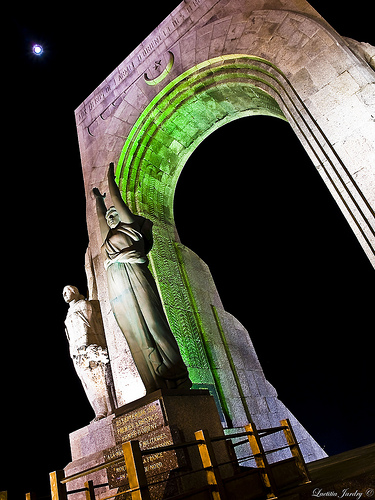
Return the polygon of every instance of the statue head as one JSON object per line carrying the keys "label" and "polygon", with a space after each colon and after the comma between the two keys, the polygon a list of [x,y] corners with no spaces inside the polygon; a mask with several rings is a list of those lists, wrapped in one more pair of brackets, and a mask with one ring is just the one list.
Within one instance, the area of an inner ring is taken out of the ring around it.
{"label": "statue head", "polygon": [[64,287],[63,292],[63,297],[66,303],[69,303],[73,301],[77,301],[85,298],[84,297],[84,296],[80,294],[78,288],[74,286],[69,285]]}
{"label": "statue head", "polygon": [[117,226],[121,221],[120,217],[115,207],[111,206],[107,211],[105,215],[106,220],[109,227],[112,229],[116,228]]}

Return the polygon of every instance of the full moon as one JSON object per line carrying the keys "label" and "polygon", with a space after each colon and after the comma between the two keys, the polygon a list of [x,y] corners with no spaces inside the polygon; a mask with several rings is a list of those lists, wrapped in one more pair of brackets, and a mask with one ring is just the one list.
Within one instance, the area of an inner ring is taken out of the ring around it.
{"label": "full moon", "polygon": [[32,48],[33,54],[38,56],[42,55],[43,51],[43,47],[42,46],[38,44],[34,44]]}

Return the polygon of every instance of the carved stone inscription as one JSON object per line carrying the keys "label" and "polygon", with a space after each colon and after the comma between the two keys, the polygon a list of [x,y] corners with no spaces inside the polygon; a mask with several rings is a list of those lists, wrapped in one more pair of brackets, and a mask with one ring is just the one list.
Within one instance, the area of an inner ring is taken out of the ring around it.
{"label": "carved stone inscription", "polygon": [[100,103],[105,100],[108,95],[115,90],[118,85],[135,72],[138,66],[160,46],[170,36],[177,30],[179,30],[179,36],[190,29],[192,23],[191,16],[195,10],[201,7],[208,10],[212,7],[212,2],[209,1],[206,8],[204,0],[192,0],[183,2],[173,13],[173,16],[169,16],[141,45],[135,52],[131,59],[124,61],[124,66],[119,67],[117,72],[115,72],[111,80],[103,85],[89,101],[84,103],[77,111],[76,115],[77,119],[77,123],[81,123],[92,110]]}
{"label": "carved stone inscription", "polygon": [[[143,459],[146,475],[151,477],[157,474],[165,473],[169,474],[170,471],[185,464],[186,462],[183,454],[171,450],[166,452],[159,452],[144,456]],[[138,437],[141,450],[143,450],[167,446],[180,441],[178,430],[166,426],[160,428]],[[127,477],[126,468],[124,462],[120,462],[107,468],[108,481],[111,488],[127,485]],[[104,457],[106,462],[122,457],[122,445],[120,444],[104,452]]]}
{"label": "carved stone inscription", "polygon": [[[142,407],[129,412],[113,420],[114,431],[116,444],[120,444],[130,440],[135,439],[139,436],[147,434],[167,424],[163,412],[160,399]],[[154,446],[161,446],[157,444]]]}
{"label": "carved stone inscription", "polygon": [[[135,439],[139,440],[141,450],[148,450],[154,448],[162,447],[181,442],[179,430],[168,425],[164,414],[162,401],[159,399],[150,403],[121,415],[113,420],[113,424],[116,446],[104,452],[104,457],[106,462],[123,457],[122,448],[122,443]],[[149,478],[157,474],[159,480],[169,478],[170,471],[187,463],[183,452],[171,450],[166,452],[158,452],[143,456],[143,461],[146,474]],[[122,461],[117,464],[109,466],[107,470],[108,480],[110,487],[113,488],[122,486],[127,487],[128,481],[125,463]],[[159,499],[159,494],[164,488],[160,486],[155,497]]]}

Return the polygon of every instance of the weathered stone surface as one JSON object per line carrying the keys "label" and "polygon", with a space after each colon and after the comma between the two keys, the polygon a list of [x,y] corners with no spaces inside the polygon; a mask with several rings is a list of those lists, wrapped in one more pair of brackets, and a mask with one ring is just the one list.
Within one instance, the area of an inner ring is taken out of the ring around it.
{"label": "weathered stone surface", "polygon": [[116,442],[115,440],[112,422],[114,415],[110,416],[95,422],[90,423],[89,425],[78,430],[69,435],[72,458],[73,462],[93,454],[101,452],[106,449],[115,446]]}

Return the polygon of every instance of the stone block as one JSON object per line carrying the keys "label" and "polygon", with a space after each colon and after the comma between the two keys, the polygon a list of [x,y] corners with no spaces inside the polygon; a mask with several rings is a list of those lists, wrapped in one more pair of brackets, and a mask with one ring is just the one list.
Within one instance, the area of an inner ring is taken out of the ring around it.
{"label": "stone block", "polygon": [[89,425],[70,434],[69,438],[70,440],[70,445],[73,461],[78,460],[84,457],[100,452],[109,447],[114,446],[115,442],[113,431],[112,422],[114,415],[110,415],[110,416],[89,424]]}
{"label": "stone block", "polygon": [[213,27],[212,36],[213,39],[217,38],[226,37],[232,20],[232,16],[229,16],[229,17],[221,19],[220,21],[214,23]]}
{"label": "stone block", "polygon": [[310,38],[311,38],[319,31],[319,27],[316,23],[312,23],[310,19],[304,19],[304,20],[300,22],[298,27],[299,31],[300,31]]}
{"label": "stone block", "polygon": [[267,396],[265,399],[266,402],[269,410],[271,413],[278,414],[279,410],[279,405],[277,399],[278,398]]}
{"label": "stone block", "polygon": [[362,88],[360,93],[357,93],[358,96],[366,106],[375,106],[375,82],[367,84]]}
{"label": "stone block", "polygon": [[209,57],[212,58],[219,56],[223,53],[223,51],[226,39],[226,35],[221,37],[217,38],[211,40],[209,52]]}
{"label": "stone block", "polygon": [[360,87],[356,81],[348,71],[345,71],[339,75],[329,84],[334,93],[338,93],[341,98],[345,97],[350,96],[359,91]]}
{"label": "stone block", "polygon": [[309,73],[313,83],[315,87],[320,88],[329,83],[333,80],[337,78],[338,74],[336,69],[330,62],[326,60],[323,53],[318,54],[320,55],[316,55],[309,65]]}
{"label": "stone block", "polygon": [[253,370],[246,370],[246,375],[247,381],[249,388],[249,394],[251,397],[255,397],[260,395],[259,387],[256,381],[256,378]]}
{"label": "stone block", "polygon": [[263,22],[261,27],[260,28],[257,33],[258,36],[265,41],[267,41],[273,38],[275,32],[278,28],[279,27],[278,23],[264,22]]}
{"label": "stone block", "polygon": [[303,67],[293,75],[293,79],[292,81],[294,88],[296,88],[299,94],[303,100],[312,95],[316,93],[317,89],[315,86],[310,74],[308,70],[304,67]]}
{"label": "stone block", "polygon": [[239,396],[235,397],[233,395],[229,402],[228,406],[230,410],[232,417],[232,427],[242,427],[248,423],[249,423],[249,418],[245,410],[243,402]]}
{"label": "stone block", "polygon": [[273,395],[270,389],[272,387],[271,384],[269,384],[265,378],[263,371],[259,370],[254,370],[253,373],[259,392],[262,396]]}
{"label": "stone block", "polygon": [[181,54],[195,50],[197,41],[197,32],[194,32],[186,36],[181,40],[180,44]]}
{"label": "stone block", "polygon": [[245,30],[246,22],[241,19],[237,22],[235,22],[232,18],[232,22],[229,29],[227,33],[227,40],[230,41],[237,40],[241,37],[244,30]]}
{"label": "stone block", "polygon": [[[356,95],[352,95],[341,101],[342,102],[326,115],[327,123],[327,134],[330,140],[334,143],[343,141],[352,134],[357,129],[363,125],[365,120],[370,123],[370,121],[366,115],[366,111]],[[341,129],[344,125],[346,129]]]}
{"label": "stone block", "polygon": [[278,35],[288,40],[289,41],[294,35],[298,33],[300,24],[302,24],[300,22],[293,20],[290,16],[286,16],[288,17],[285,17],[283,22],[279,23],[281,22],[278,20],[274,23],[276,26]]}

